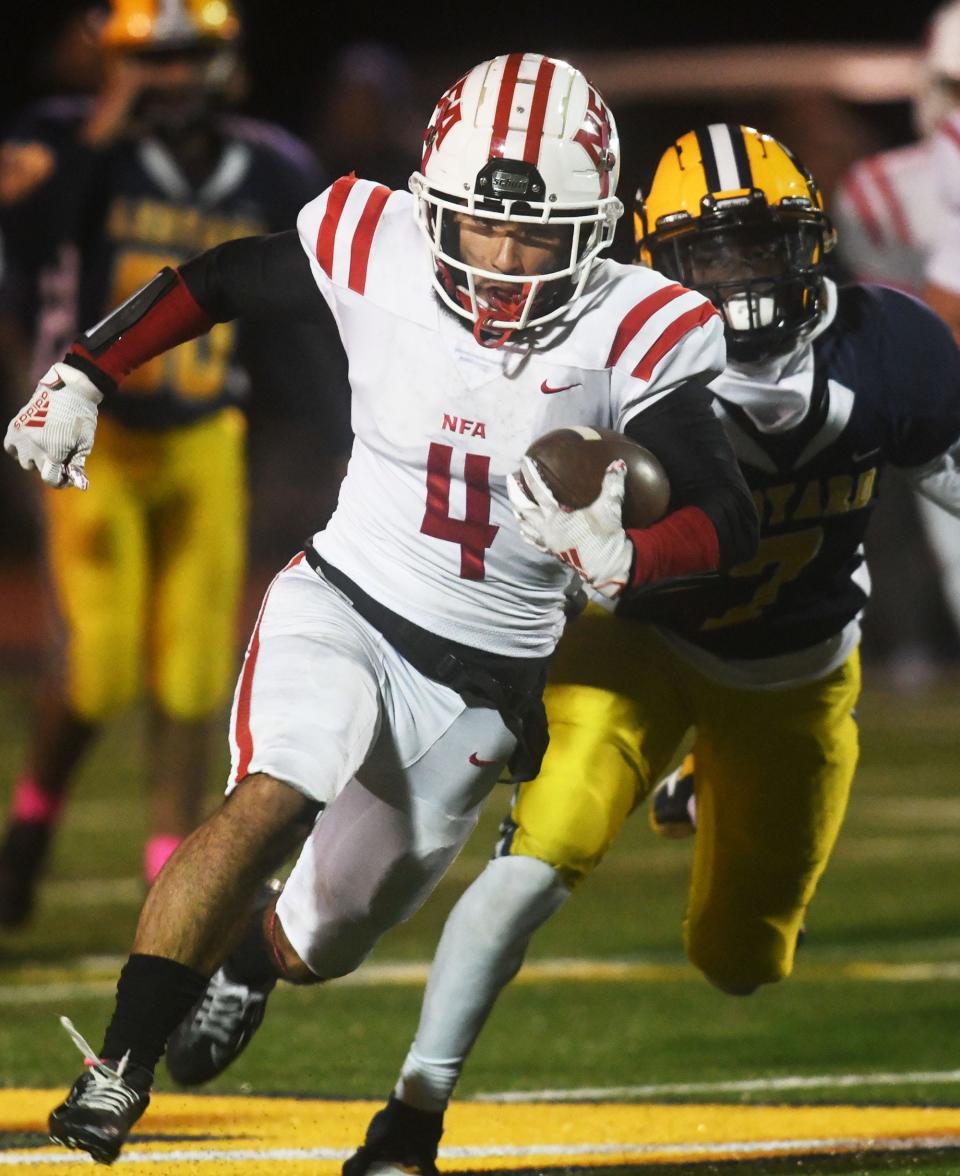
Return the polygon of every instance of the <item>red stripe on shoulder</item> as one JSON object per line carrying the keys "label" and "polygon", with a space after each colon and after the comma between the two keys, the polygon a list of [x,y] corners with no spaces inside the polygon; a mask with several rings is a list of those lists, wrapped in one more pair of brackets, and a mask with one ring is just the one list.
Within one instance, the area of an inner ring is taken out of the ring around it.
{"label": "red stripe on shoulder", "polygon": [[879,246],[884,243],[884,234],[881,226],[870,204],[863,181],[860,169],[856,168],[849,176],[845,189],[855,209],[860,222],[872,244]]}
{"label": "red stripe on shoulder", "polygon": [[606,365],[608,367],[614,366],[628,345],[652,316],[671,301],[687,292],[686,288],[677,283],[673,283],[656,291],[640,301],[627,314],[618,327]]}
{"label": "red stripe on shoulder", "polygon": [[719,317],[716,309],[709,303],[704,303],[679,316],[668,326],[646,353],[634,369],[631,375],[648,381],[653,370],[666,353],[670,350],[690,331],[705,324],[713,317]]}
{"label": "red stripe on shoulder", "polygon": [[488,155],[492,157],[503,157],[506,136],[509,128],[510,113],[515,89],[524,54],[520,53],[511,53],[505,63],[498,96]]}
{"label": "red stripe on shoulder", "polygon": [[960,148],[960,131],[953,118],[950,118],[940,123],[937,129],[945,135],[956,147]]}
{"label": "red stripe on shoulder", "polygon": [[324,214],[319,227],[315,251],[316,257],[321,267],[328,275],[332,277],[334,247],[337,229],[348,197],[353,187],[358,181],[355,175],[340,178],[332,185]]}
{"label": "red stripe on shoulder", "polygon": [[391,189],[378,184],[370,193],[357,225],[352,241],[348,282],[349,288],[360,294],[364,293],[370,253],[374,235],[385,206],[391,194]]}
{"label": "red stripe on shoulder", "polygon": [[270,592],[279,577],[284,572],[300,563],[306,556],[301,552],[290,560],[270,584],[264,597],[247,651],[241,675],[238,694],[234,735],[238,750],[238,756],[235,782],[240,783],[249,773],[249,767],[253,757],[253,738],[250,723],[251,698],[254,674],[260,646],[260,629]]}
{"label": "red stripe on shoulder", "polygon": [[876,157],[867,162],[866,166],[878,191],[884,200],[891,217],[896,235],[902,244],[911,245],[911,234],[901,202],[884,168],[881,158]]}

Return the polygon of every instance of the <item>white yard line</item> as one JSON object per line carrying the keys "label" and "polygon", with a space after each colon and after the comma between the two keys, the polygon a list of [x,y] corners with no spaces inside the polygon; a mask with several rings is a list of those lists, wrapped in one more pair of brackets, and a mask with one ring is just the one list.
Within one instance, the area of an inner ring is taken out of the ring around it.
{"label": "white yard line", "polygon": [[508,1103],[587,1101],[615,1101],[627,1099],[652,1099],[681,1095],[705,1095],[719,1093],[765,1093],[810,1089],[838,1089],[880,1086],[951,1084],[960,1083],[960,1070],[943,1071],[792,1076],[690,1083],[668,1083],[610,1087],[599,1087],[529,1091],[509,1091],[477,1094],[470,1101]]}
{"label": "white yard line", "polygon": [[[74,998],[95,997],[113,992],[124,957],[90,956],[59,966],[25,966],[9,970],[0,986],[0,1006],[40,1004]],[[524,984],[555,982],[612,982],[699,981],[699,974],[688,964],[680,962],[653,963],[640,961],[560,957],[527,962],[515,983]],[[916,983],[955,981],[960,977],[960,960],[897,962],[857,960],[829,962],[806,965],[797,979],[817,980]],[[338,986],[366,987],[389,986],[423,986],[429,973],[428,961],[399,961],[368,965],[353,974],[331,982]]]}

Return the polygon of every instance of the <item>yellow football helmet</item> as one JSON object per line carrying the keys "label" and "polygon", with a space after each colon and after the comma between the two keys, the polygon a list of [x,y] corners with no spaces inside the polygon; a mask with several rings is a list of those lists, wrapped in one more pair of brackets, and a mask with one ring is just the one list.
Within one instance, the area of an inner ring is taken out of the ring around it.
{"label": "yellow football helmet", "polygon": [[648,193],[636,193],[635,232],[641,262],[706,295],[723,314],[729,356],[736,360],[753,361],[788,351],[819,321],[823,304],[824,259],[836,239],[814,178],[781,142],[754,129],[734,124],[714,124],[684,134],[663,154]]}
{"label": "yellow football helmet", "polygon": [[230,0],[111,0],[111,12],[102,32],[103,42],[107,47],[126,50],[179,48],[205,42],[231,42],[239,36],[240,24]]}

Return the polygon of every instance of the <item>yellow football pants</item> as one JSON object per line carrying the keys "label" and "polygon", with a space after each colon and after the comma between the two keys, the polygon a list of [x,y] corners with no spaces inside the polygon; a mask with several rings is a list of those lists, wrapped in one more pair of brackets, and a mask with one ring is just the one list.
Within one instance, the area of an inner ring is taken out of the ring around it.
{"label": "yellow football pants", "polygon": [[595,868],[633,810],[669,768],[689,729],[694,728],[697,828],[684,934],[687,956],[718,988],[741,994],[790,974],[799,926],[838,836],[858,756],[858,734],[853,712],[860,685],[858,654],[821,681],[778,691],[753,691],[722,686],[705,677],[672,651],[654,629],[592,607],[569,626],[560,646],[545,696],[552,739],[539,777],[519,787],[511,815],[516,828],[504,851],[536,857],[557,868],[569,884],[576,884]]}
{"label": "yellow football pants", "polygon": [[230,407],[192,425],[154,432],[127,429],[102,414],[94,448],[86,464],[91,487],[85,492],[47,490],[48,553],[57,603],[66,627],[65,675],[68,700],[76,713],[89,721],[101,721],[131,702],[146,686],[162,710],[175,719],[194,720],[208,716],[226,701],[236,673],[235,620],[244,569],[246,537],[245,419],[240,411]]}

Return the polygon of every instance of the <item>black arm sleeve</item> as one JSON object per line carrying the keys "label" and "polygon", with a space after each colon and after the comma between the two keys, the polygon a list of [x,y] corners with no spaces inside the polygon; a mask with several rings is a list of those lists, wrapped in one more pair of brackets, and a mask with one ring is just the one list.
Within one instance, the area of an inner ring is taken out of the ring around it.
{"label": "black arm sleeve", "polygon": [[237,318],[262,319],[279,318],[289,321],[312,322],[334,327],[332,313],[311,275],[309,263],[295,229],[271,235],[236,239],[218,246],[190,260],[180,267],[180,274],[190,293],[202,310],[216,323]]}
{"label": "black arm sleeve", "polygon": [[669,393],[630,420],[624,430],[627,435],[650,450],[662,463],[669,479],[671,488],[670,512],[689,506],[697,506],[709,517],[717,533],[720,552],[720,571],[750,559],[755,551],[759,535],[758,517],[751,495],[722,426],[712,410],[712,395],[707,387],[695,382],[690,382]]}

